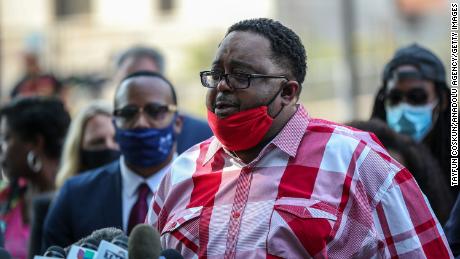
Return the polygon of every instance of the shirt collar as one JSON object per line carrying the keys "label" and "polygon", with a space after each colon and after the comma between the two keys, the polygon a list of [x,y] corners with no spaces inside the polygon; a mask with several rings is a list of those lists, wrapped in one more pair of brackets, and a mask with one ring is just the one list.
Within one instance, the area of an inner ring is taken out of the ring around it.
{"label": "shirt collar", "polygon": [[[303,137],[309,122],[310,118],[307,111],[301,104],[297,104],[297,110],[282,129],[269,144],[273,144],[281,150],[289,155],[289,156],[294,157],[296,156],[297,150]],[[214,135],[210,144],[204,160],[203,161],[203,165],[207,163],[221,148],[224,148],[218,139]]]}
{"label": "shirt collar", "polygon": [[286,124],[280,132],[271,142],[280,149],[291,157],[295,157],[299,146],[302,139],[306,131],[310,118],[305,108],[300,104],[298,104],[296,112]]}
{"label": "shirt collar", "polygon": [[[120,158],[120,167],[122,179],[122,185],[124,189],[126,194],[130,197],[136,195],[137,190],[140,184],[145,183],[148,185],[150,190],[154,193],[158,188],[158,186],[163,177],[169,170],[171,163],[167,164],[166,166],[162,168],[151,176],[147,178],[140,176],[133,171],[127,166],[123,155]],[[173,160],[178,155],[174,154]]]}

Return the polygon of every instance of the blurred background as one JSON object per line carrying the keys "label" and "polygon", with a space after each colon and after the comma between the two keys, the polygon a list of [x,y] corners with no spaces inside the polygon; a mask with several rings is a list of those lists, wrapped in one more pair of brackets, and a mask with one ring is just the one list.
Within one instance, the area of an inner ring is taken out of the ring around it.
{"label": "blurred background", "polygon": [[353,119],[368,119],[373,98],[380,84],[383,67],[397,48],[416,42],[432,50],[448,65],[450,49],[450,2],[442,0],[252,0],[75,0],[0,0],[0,104],[6,103],[15,84],[24,76],[26,63],[34,56],[42,70],[53,74],[64,83],[64,97],[71,112],[75,112],[91,99],[100,98],[112,101],[114,86],[111,80],[114,59],[119,51],[136,44],[157,47],[166,57],[166,74],[177,88],[180,110],[204,118],[206,113],[204,103],[205,89],[200,85],[198,72],[209,68],[219,42],[223,37],[228,27],[239,20],[258,17],[269,17],[280,21],[295,31],[301,37],[307,51],[307,76],[301,98],[312,116],[341,122]]}

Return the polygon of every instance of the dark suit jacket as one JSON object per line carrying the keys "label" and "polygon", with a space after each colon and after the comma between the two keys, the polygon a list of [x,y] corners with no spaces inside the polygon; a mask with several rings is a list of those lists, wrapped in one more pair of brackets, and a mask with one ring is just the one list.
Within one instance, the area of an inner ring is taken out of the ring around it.
{"label": "dark suit jacket", "polygon": [[195,118],[188,115],[181,114],[183,120],[183,124],[182,131],[179,135],[177,139],[177,150],[178,154],[182,153],[194,145],[203,141],[207,139],[213,135],[212,131],[206,121]]}
{"label": "dark suit jacket", "polygon": [[108,227],[114,227],[122,229],[122,199],[121,195],[122,185],[121,174],[119,160],[118,160],[107,165],[79,175],[71,178],[65,183],[52,203],[46,218],[43,232],[44,242],[43,247],[47,248],[52,245],[57,245],[63,247],[67,246],[90,234],[95,230]]}

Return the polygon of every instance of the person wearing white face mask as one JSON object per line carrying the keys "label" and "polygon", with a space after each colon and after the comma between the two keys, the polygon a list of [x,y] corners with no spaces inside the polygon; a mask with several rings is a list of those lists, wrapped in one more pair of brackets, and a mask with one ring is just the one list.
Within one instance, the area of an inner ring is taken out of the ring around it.
{"label": "person wearing white face mask", "polygon": [[[395,131],[409,136],[417,142],[422,143],[429,148],[432,154],[438,161],[442,169],[445,180],[450,186],[450,117],[450,106],[449,89],[446,82],[446,74],[445,69],[439,58],[430,51],[416,44],[413,44],[398,50],[390,61],[385,67],[383,75],[383,84],[376,97],[371,117],[383,120]],[[450,187],[454,197],[458,195],[458,188]]]}

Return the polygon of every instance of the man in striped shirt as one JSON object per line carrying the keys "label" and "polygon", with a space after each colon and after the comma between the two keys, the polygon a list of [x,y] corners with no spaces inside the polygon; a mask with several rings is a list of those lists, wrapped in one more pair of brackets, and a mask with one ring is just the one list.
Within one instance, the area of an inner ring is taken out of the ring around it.
{"label": "man in striped shirt", "polygon": [[231,26],[219,46],[211,70],[200,73],[203,86],[209,88],[207,96],[208,121],[215,136],[187,150],[173,163],[169,174],[164,177],[150,207],[146,220],[160,231],[163,248],[175,248],[186,258],[386,258],[394,257],[413,258],[448,258],[452,256],[441,228],[412,175],[386,152],[374,135],[322,120],[310,118],[304,107],[297,103],[306,71],[306,54],[300,39],[292,30],[271,19],[256,19],[243,21]]}

